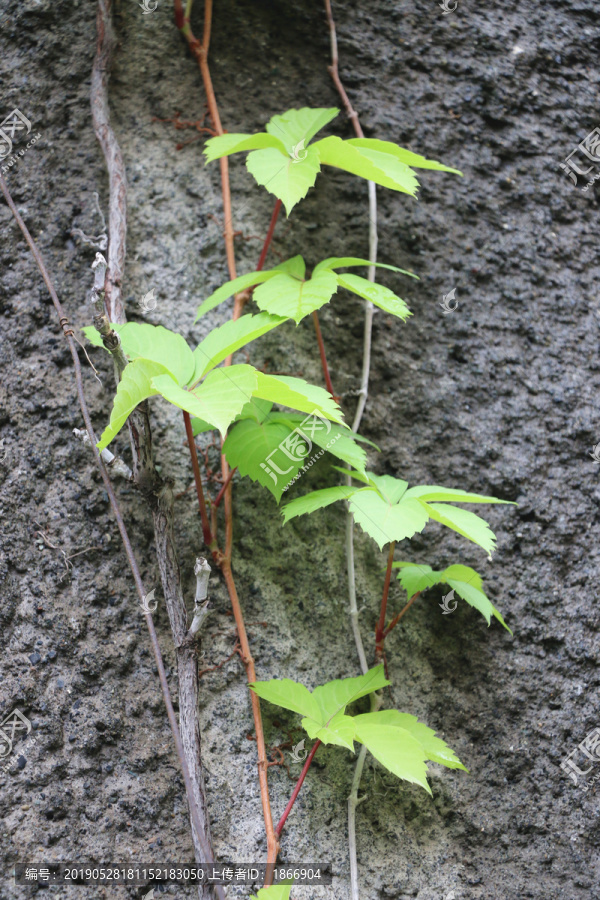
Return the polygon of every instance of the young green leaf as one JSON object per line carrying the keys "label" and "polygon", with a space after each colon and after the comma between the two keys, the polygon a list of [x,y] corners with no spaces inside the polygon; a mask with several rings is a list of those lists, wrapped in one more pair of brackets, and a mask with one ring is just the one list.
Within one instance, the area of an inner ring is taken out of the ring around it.
{"label": "young green leaf", "polygon": [[256,900],[290,900],[291,883],[279,883],[279,884],[260,889],[256,896]]}
{"label": "young green leaf", "polygon": [[340,500],[347,500],[352,497],[356,489],[352,487],[338,486],[315,491],[293,500],[285,505],[282,509],[282,513],[284,520],[284,524],[296,517],[302,515],[309,514],[332,504]]}
{"label": "young green leaf", "polygon": [[309,189],[314,186],[316,177],[320,170],[319,155],[312,145],[305,149],[300,147],[298,158],[294,158],[287,154],[283,155],[278,149],[253,150],[247,157],[246,166],[257,182],[283,202],[288,216],[296,204],[305,197]]}
{"label": "young green leaf", "polygon": [[280,115],[273,116],[266,127],[268,133],[279,138],[283,143],[287,152],[292,154],[299,143],[306,145],[314,136],[320,130],[339,114],[339,108],[305,108],[298,110],[291,109]]}
{"label": "young green leaf", "polygon": [[300,281],[283,273],[276,276],[259,287],[254,294],[254,299],[259,308],[275,315],[292,318],[298,324],[303,318],[327,303],[338,289],[338,276],[330,270],[322,270],[306,281]]}
{"label": "young green leaf", "polygon": [[316,699],[321,711],[322,721],[327,721],[335,715],[345,710],[347,706],[366,695],[381,689],[391,683],[386,679],[383,664],[371,669],[361,676],[335,680],[314,689],[312,696]]}
{"label": "young green leaf", "polygon": [[369,267],[373,265],[379,268],[384,268],[395,272],[404,274],[418,280],[418,276],[413,273],[391,265],[380,263],[373,263],[368,260],[351,257],[332,257],[324,260],[317,264],[313,271],[313,275],[323,269],[330,269],[334,270],[338,268],[347,267],[365,266]]}
{"label": "young green leaf", "polygon": [[391,314],[405,320],[412,315],[406,303],[387,287],[350,273],[351,274],[340,274],[337,279],[339,286],[371,302],[378,307]]}
{"label": "young green leaf", "polygon": [[294,409],[321,416],[336,422],[342,425],[341,412],[338,405],[327,391],[317,386],[311,385],[301,379],[293,377],[268,375],[257,371],[257,386],[253,396]]}
{"label": "young green leaf", "polygon": [[374,539],[381,549],[387,543],[412,537],[416,533],[422,531],[428,521],[429,516],[425,505],[416,500],[407,500],[403,498],[397,503],[388,502],[377,492],[368,488],[363,488],[355,491],[350,500],[350,510],[353,514],[356,521],[365,532]]}
{"label": "young green leaf", "polygon": [[203,152],[206,157],[206,164],[223,157],[239,152],[268,148],[276,148],[282,153],[286,153],[286,148],[282,141],[275,136],[263,132],[250,135],[238,133],[226,134],[207,139]]}
{"label": "young green leaf", "polygon": [[234,352],[286,321],[285,317],[261,313],[257,315],[244,315],[236,320],[231,320],[209,332],[193,353],[195,369],[189,382],[194,383]]}
{"label": "young green leaf", "polygon": [[226,368],[220,368],[211,372],[199,386],[189,391],[180,388],[172,379],[163,376],[153,379],[153,385],[168,401],[217,428],[224,437],[229,426],[251,397],[257,383],[257,371],[250,365],[233,365]]}
{"label": "young green leaf", "polygon": [[497,498],[464,491],[460,489],[448,488],[440,486],[420,485],[409,489],[406,497],[415,498],[428,502],[438,501],[445,502],[476,503],[496,503],[517,505],[509,501],[501,500]]}
{"label": "young green leaf", "polygon": [[214,308],[232,296],[256,285],[262,283],[275,276],[278,272],[274,269],[271,270],[257,271],[245,274],[225,283],[209,296],[198,308],[195,321]]}
{"label": "young green leaf", "polygon": [[403,729],[389,725],[379,724],[365,716],[356,716],[355,721],[355,736],[384,767],[400,778],[419,785],[432,795],[427,779],[426,753],[419,741],[408,732]]}
{"label": "young green leaf", "polygon": [[105,429],[97,445],[100,451],[106,448],[123,426],[129,416],[140,403],[149,397],[159,393],[152,383],[155,376],[162,376],[174,381],[166,367],[156,362],[143,359],[136,359],[125,367],[114,398],[109,424]]}
{"label": "young green leaf", "polygon": [[269,415],[274,403],[256,398],[253,398],[245,405],[237,417],[235,421],[239,421],[250,418],[259,423],[264,421]]}
{"label": "young green leaf", "polygon": [[311,146],[317,150],[321,163],[345,170],[393,190],[407,193],[414,196],[418,187],[418,182],[411,169],[392,156],[386,159],[386,154],[380,154],[376,164],[370,157],[369,150],[365,153],[358,147],[352,146],[349,141],[344,141],[338,137],[329,137],[319,141]]}
{"label": "young green leaf", "polygon": [[308,718],[301,719],[301,725],[312,740],[319,740],[324,744],[341,746],[353,752],[354,748],[353,740],[355,732],[354,719],[340,712],[325,723],[320,723]]}
{"label": "young green leaf", "polygon": [[305,717],[312,719],[318,723],[322,723],[320,708],[312,693],[303,685],[288,679],[273,679],[268,681],[250,683],[250,688],[260,697],[273,704],[300,714]]}
{"label": "young green leaf", "polygon": [[[139,358],[159,363],[170,372],[178,383],[185,384],[193,374],[194,362],[191,350],[182,336],[163,327],[145,323],[112,324],[113,329],[119,334],[123,351],[130,361]],[[91,342],[98,346],[103,346],[100,336],[95,328],[87,327],[82,330]]]}
{"label": "young green leaf", "polygon": [[355,723],[359,726],[363,723],[367,723],[401,728],[411,734],[422,746],[426,754],[426,759],[440,764],[452,769],[460,769],[468,771],[455,754],[440,738],[436,737],[434,730],[422,723],[414,716],[394,710],[382,710],[377,712],[360,715],[354,718]]}
{"label": "young green leaf", "polygon": [[444,165],[436,161],[427,159],[420,155],[406,149],[400,147],[393,143],[376,139],[354,138],[348,140],[348,144],[356,147],[363,152],[368,150],[391,155],[403,163],[413,168],[429,169],[442,171],[462,176],[462,173],[458,170]]}
{"label": "young green leaf", "polygon": [[483,548],[490,558],[496,547],[496,538],[486,521],[471,511],[467,510],[444,503],[426,503],[425,505],[431,518],[457,532]]}
{"label": "young green leaf", "polygon": [[434,571],[430,566],[401,562],[392,565],[399,569],[398,578],[407,594],[409,599],[415,594],[426,590],[436,584],[443,583],[448,584],[457,595],[479,611],[490,626],[492,614],[512,634],[500,613],[489,600],[484,591],[481,576],[472,568],[462,565],[452,565],[441,571]]}

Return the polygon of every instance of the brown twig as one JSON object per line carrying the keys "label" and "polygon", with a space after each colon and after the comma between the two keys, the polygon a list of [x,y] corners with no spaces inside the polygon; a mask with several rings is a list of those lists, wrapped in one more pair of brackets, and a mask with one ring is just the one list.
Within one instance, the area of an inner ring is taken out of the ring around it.
{"label": "brown twig", "polygon": [[[146,594],[128,534],[111,481],[96,446],[96,439],[83,389],[81,368],[72,329],[61,305],[40,253],[14,203],[3,178],[0,174],[0,187],[9,207],[31,250],[55,307],[63,333],[67,341],[74,365],[77,395],[96,464],[100,472],[121,536],[140,602],[144,601]],[[213,862],[214,857],[205,826],[202,821],[202,814],[190,772],[182,739],[173,708],[160,648],[151,615],[145,615],[166,709],[182,771],[196,840],[206,861]],[[225,893],[220,886],[214,885],[219,900],[225,900]]]}
{"label": "brown twig", "polygon": [[335,397],[333,385],[331,379],[327,362],[325,349],[317,311],[315,309],[312,314],[315,331],[319,349],[323,373],[327,389],[336,401],[340,399]]}
{"label": "brown twig", "polygon": [[383,655],[383,645],[385,634],[385,623],[389,590],[391,578],[395,547],[396,541],[391,541],[389,550],[387,566],[382,596],[379,621],[376,630],[375,638],[376,644],[375,648],[376,658],[379,662]]}
{"label": "brown twig", "polygon": [[124,323],[125,317],[121,293],[126,251],[126,177],[123,156],[110,123],[110,114],[108,102],[108,83],[111,61],[115,42],[111,16],[112,10],[112,0],[98,0],[97,17],[97,48],[92,70],[91,89],[91,104],[94,129],[105,157],[109,176],[109,240],[105,295],[106,311],[111,322]]}
{"label": "brown twig", "polygon": [[303,768],[293,792],[281,818],[278,823],[276,830],[277,837],[280,837],[288,817],[293,807],[314,757],[322,741],[317,740],[313,746],[304,764]]}
{"label": "brown twig", "polygon": [[[231,559],[233,540],[233,515],[230,472],[226,457],[221,454],[221,474],[225,491],[223,497],[225,524],[225,552],[212,549],[213,557],[220,567],[225,579],[236,624],[248,681],[250,683],[256,680],[253,657],[250,652],[242,611],[231,568]],[[191,7],[191,0],[187,4],[184,12],[182,0],[174,0],[175,22],[199,66],[206,94],[209,113],[215,133],[222,136],[223,132],[208,63],[212,18],[212,0],[205,0],[203,39],[201,44],[191,30],[189,15]],[[259,777],[264,821],[267,840],[267,862],[272,865],[276,862],[279,846],[273,825],[268,788],[266,753],[259,697],[251,690],[251,699],[257,743]],[[224,223],[224,236],[229,276],[232,281],[236,277],[230,184],[229,179],[228,161],[225,157],[220,160]],[[233,320],[241,315],[244,303],[238,294],[234,302]],[[216,540],[216,520],[217,510],[214,506],[211,510],[212,534]],[[202,490],[201,481],[194,472],[199,496]],[[231,365],[231,357],[225,361],[225,365]],[[268,872],[266,883],[271,883]]]}
{"label": "brown twig", "polygon": [[400,612],[393,618],[385,629],[383,635],[384,639],[393,630],[411,606],[421,595],[422,591],[419,591],[410,598],[410,599]]}

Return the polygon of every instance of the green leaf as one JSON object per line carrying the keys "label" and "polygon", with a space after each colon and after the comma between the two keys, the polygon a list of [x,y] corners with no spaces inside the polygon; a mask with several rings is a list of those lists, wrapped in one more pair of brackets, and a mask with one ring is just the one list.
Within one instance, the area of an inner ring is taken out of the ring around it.
{"label": "green leaf", "polygon": [[265,420],[271,411],[273,405],[270,401],[261,400],[257,398],[253,398],[246,404],[236,418],[236,421],[238,421],[249,418],[254,420],[259,423]]}
{"label": "green leaf", "polygon": [[371,714],[371,716],[355,716],[355,736],[381,764],[398,777],[421,786],[431,795],[431,790],[427,781],[426,752],[420,743],[410,732],[393,725],[377,724],[373,717],[377,714]]}
{"label": "green leaf", "polygon": [[305,155],[302,159],[294,159],[288,155],[284,155],[276,149],[253,150],[247,157],[246,166],[257,182],[283,202],[288,216],[295,205],[304,198],[310,188],[314,185],[316,177],[320,170],[319,156],[313,145],[302,151]]}
{"label": "green leaf", "polygon": [[184,390],[164,377],[153,378],[153,385],[168,401],[217,428],[224,437],[228,426],[241,411],[251,397],[257,383],[257,371],[250,365],[233,365],[226,368],[220,368],[211,372],[199,386],[189,391]]}
{"label": "green leaf", "polygon": [[313,275],[323,269],[330,269],[334,270],[343,267],[364,266],[369,267],[373,265],[379,268],[384,268],[389,270],[407,275],[418,280],[418,276],[413,273],[391,265],[379,263],[373,263],[365,259],[350,257],[332,257],[324,260],[317,264],[313,270]]}
{"label": "green leaf", "polygon": [[282,512],[284,519],[284,524],[296,517],[300,515],[309,514],[315,511],[323,508],[339,500],[349,500],[355,492],[357,488],[337,486],[316,491],[295,499],[282,508]]}
{"label": "green leaf", "polygon": [[511,630],[506,624],[502,616],[489,600],[483,589],[481,576],[472,568],[462,565],[452,565],[441,571],[435,571],[429,566],[402,562],[393,564],[393,568],[399,568],[398,578],[406,592],[409,599],[417,593],[428,589],[436,584],[443,583],[447,584],[464,600],[479,611],[490,625],[492,614],[512,634]]}
{"label": "green leaf", "polygon": [[311,719],[318,723],[322,722],[319,706],[312,693],[303,685],[286,678],[252,683],[249,686],[258,696],[273,704],[292,711]]}
{"label": "green leaf", "polygon": [[299,143],[308,144],[315,134],[340,113],[338,108],[309,108],[305,107],[299,110],[291,109],[280,115],[273,116],[265,128],[268,133],[277,137],[282,141],[288,153],[292,153]]}
{"label": "green leaf", "polygon": [[318,417],[304,417],[299,414],[287,414],[287,421],[293,429],[297,429],[318,446],[363,472],[366,465],[366,453],[357,443],[360,437],[344,427],[329,425],[329,422]]}
{"label": "green leaf", "polygon": [[361,676],[334,680],[314,689],[312,696],[316,699],[321,711],[321,720],[325,722],[346,709],[348,705],[365,696],[383,688],[391,683],[386,679],[383,664],[371,669]]}
{"label": "green leaf", "polygon": [[368,473],[368,480],[370,484],[374,485],[385,500],[392,504],[398,503],[406,494],[409,482],[386,475],[379,476],[372,473]]}
{"label": "green leaf", "polygon": [[195,368],[191,382],[195,382],[236,351],[284,322],[286,318],[279,316],[263,313],[256,315],[244,315],[236,320],[231,320],[211,331],[203,340],[193,352]]}
{"label": "green leaf", "polygon": [[440,503],[425,503],[424,505],[429,512],[430,517],[436,521],[450,528],[483,548],[490,556],[496,548],[495,542],[496,538],[486,521],[472,512],[458,507]]}
{"label": "green leaf", "polygon": [[283,273],[278,275],[259,287],[254,294],[254,299],[259,308],[275,315],[293,318],[297,324],[306,316],[320,308],[329,301],[338,288],[338,279],[336,274],[331,271],[323,270],[308,280],[302,281]]}
{"label": "green leaf", "polygon": [[[178,383],[185,384],[192,375],[194,364],[192,352],[182,336],[163,327],[145,323],[112,324],[111,326],[119,335],[123,351],[129,360],[141,358],[161,364],[170,372]],[[85,327],[83,332],[96,345],[103,346],[101,338],[95,328]],[[100,338],[99,345],[94,338]]]}
{"label": "green leaf", "polygon": [[362,151],[369,150],[392,155],[401,162],[413,168],[418,168],[443,171],[461,176],[463,175],[459,170],[449,167],[436,161],[427,159],[420,155],[400,147],[394,143],[376,139],[354,138],[346,142]]}
{"label": "green leaf", "polygon": [[283,272],[299,280],[305,279],[306,265],[302,256],[301,255],[297,255],[281,263],[276,266],[270,271],[274,274]]}
{"label": "green leaf", "polygon": [[145,399],[158,393],[157,389],[152,384],[154,377],[159,376],[166,378],[176,385],[166,367],[156,362],[143,359],[136,359],[125,367],[121,379],[118,384],[109,423],[105,429],[97,446],[100,451],[106,448],[120,430],[133,410]]}
{"label": "green leaf", "polygon": [[336,403],[328,392],[322,388],[309,384],[301,379],[292,377],[268,375],[257,371],[258,384],[253,396],[297,410],[322,416],[342,424],[341,411]]}
{"label": "green leaf", "polygon": [[386,543],[412,537],[416,532],[421,532],[427,523],[429,517],[426,506],[417,500],[402,500],[397,504],[391,505],[372,489],[364,488],[356,490],[350,501],[350,510],[363,531],[375,540],[381,549]]}
{"label": "green leaf", "polygon": [[290,428],[283,422],[266,420],[260,423],[248,418],[236,424],[231,430],[223,447],[223,451],[231,467],[237,467],[241,475],[250,477],[253,481],[257,481],[271,492],[278,503],[285,487],[301,468],[303,460],[292,460],[280,447],[290,436]]}
{"label": "green leaf", "polygon": [[303,718],[301,724],[311,739],[318,739],[324,744],[341,746],[354,752],[354,746],[353,742],[355,731],[353,718],[346,716],[341,712],[336,715],[326,724],[320,724],[309,718]]}
{"label": "green leaf", "polygon": [[376,724],[397,727],[409,732],[422,746],[426,755],[426,759],[453,769],[460,769],[468,771],[455,754],[445,743],[442,739],[436,737],[434,730],[422,723],[414,716],[394,710],[382,710],[374,713],[369,713],[355,717],[355,721],[360,729],[361,723]]}
{"label": "green leaf", "polygon": [[247,273],[225,283],[209,296],[198,308],[195,322],[202,316],[232,296],[255,285],[263,283],[277,274],[275,270],[258,271]]}
{"label": "green leaf", "polygon": [[281,883],[279,884],[260,889],[256,896],[256,900],[289,900],[292,883]]}
{"label": "green leaf", "polygon": [[398,297],[389,288],[353,274],[338,275],[338,282],[340,286],[365,299],[387,312],[405,320],[412,314],[404,300]]}
{"label": "green leaf", "polygon": [[286,153],[286,147],[274,134],[263,133],[249,134],[233,133],[214,137],[207,140],[203,152],[206,157],[206,164],[217,159],[239,152],[268,148],[276,148],[282,153]]}
{"label": "green leaf", "polygon": [[215,426],[210,423],[206,422],[200,418],[196,417],[191,417],[190,420],[194,436],[203,433],[214,430]]}
{"label": "green leaf", "polygon": [[416,498],[428,502],[436,501],[470,503],[495,503],[510,504],[513,502],[498,499],[498,498],[467,492],[460,489],[447,488],[440,486],[419,485],[409,489],[407,493],[407,497]]}
{"label": "green leaf", "polygon": [[376,164],[370,157],[372,151],[363,152],[360,148],[351,145],[349,141],[343,141],[338,137],[328,137],[317,142],[311,146],[318,152],[321,163],[336,167],[377,183],[390,189],[415,195],[418,187],[418,182],[411,169],[403,164],[398,160],[390,156],[386,160],[386,154],[379,153]]}

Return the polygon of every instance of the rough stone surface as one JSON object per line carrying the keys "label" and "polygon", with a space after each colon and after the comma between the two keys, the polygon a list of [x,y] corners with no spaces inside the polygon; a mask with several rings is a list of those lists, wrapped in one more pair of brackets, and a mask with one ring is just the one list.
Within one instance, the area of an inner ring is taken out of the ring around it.
{"label": "rough stone surface", "polygon": [[[342,76],[368,136],[392,140],[462,169],[464,178],[423,171],[419,203],[379,189],[380,259],[420,273],[417,283],[384,272],[380,279],[405,296],[415,315],[406,324],[376,315],[371,393],[362,431],[383,450],[371,459],[376,471],[424,483],[455,485],[519,502],[485,513],[500,538],[493,564],[475,547],[433,525],[396,555],[440,567],[458,561],[477,567],[515,637],[466,606],[442,617],[439,590],[417,603],[386,644],[394,695],[385,702],[422,717],[455,748],[471,775],[431,767],[432,798],[367,762],[357,817],[363,900],[598,899],[597,787],[574,786],[558,766],[598,722],[598,548],[586,531],[598,521],[598,469],[588,454],[598,440],[597,281],[597,194],[575,189],[558,165],[597,124],[598,68],[597,12],[592,2],[468,4],[445,16],[437,3],[381,0],[335,3]],[[1,203],[0,400],[2,551],[0,557],[1,713],[19,708],[35,725],[0,774],[0,900],[34,897],[38,887],[15,887],[9,872],[16,861],[162,862],[190,860],[191,846],[185,799],[144,624],[103,488],[87,449],[71,435],[81,424],[69,355],[45,287],[6,206]],[[192,344],[230,312],[228,304],[194,326],[197,303],[226,278],[218,165],[203,167],[200,138],[177,152],[176,143],[198,136],[159,119],[199,120],[206,108],[200,77],[172,22],[171,3],[161,0],[149,16],[134,2],[117,4],[118,51],[111,84],[111,108],[128,169],[129,226],[125,292],[129,317],[179,329]],[[41,136],[6,175],[11,191],[47,262],[68,315],[79,328],[91,319],[85,302],[94,250],[70,232],[100,233],[93,192],[107,210],[107,177],[91,124],[88,87],[95,46],[95,5],[74,0],[6,0],[1,11],[2,116],[19,107]],[[235,486],[235,568],[260,678],[293,677],[309,685],[359,673],[347,615],[342,509],[333,508],[282,527],[273,499],[246,479]],[[259,131],[270,116],[291,107],[336,105],[337,96],[327,73],[328,37],[319,3],[218,0],[214,16],[210,64],[225,129]],[[241,662],[237,656],[202,678],[201,720],[214,841],[220,859],[260,861],[265,852],[249,701]],[[336,874],[333,888],[293,890],[293,897],[349,898],[346,802],[354,770],[349,752],[321,749],[283,837],[282,861],[330,861]],[[367,189],[350,175],[329,171],[276,233],[271,262],[302,252],[310,266],[326,256],[367,254]],[[352,413],[360,375],[362,308],[342,294],[320,316],[335,385],[346,411]],[[273,203],[234,156],[231,171],[239,272],[254,269]],[[251,345],[252,362],[321,383],[311,319]],[[192,486],[180,416],[156,402],[152,408],[157,461],[181,493]],[[362,628],[371,658],[385,556],[357,532],[357,576]],[[149,519],[136,491],[120,482],[118,490],[146,585],[159,586]],[[233,650],[235,636],[224,587],[215,574],[210,588],[213,607],[203,644],[206,666],[221,664]],[[177,500],[177,539],[190,605],[201,535],[191,489]],[[106,360],[95,351],[102,385],[86,365],[85,388],[98,430],[107,422],[112,376]],[[297,718],[264,704],[268,745],[300,740]],[[280,815],[293,783],[284,767],[269,770],[274,812]],[[175,694],[168,623],[161,603],[155,618]],[[324,461],[300,481],[297,492],[334,482]],[[142,888],[88,888],[93,898],[142,897]],[[445,317],[439,303],[455,287],[458,309]],[[153,288],[158,306],[144,316],[137,302]],[[81,887],[49,888],[50,897],[80,898]],[[333,122],[331,133],[352,136],[344,116]],[[192,887],[170,888],[167,895],[194,897]],[[393,585],[391,611],[405,601]],[[200,2],[192,26],[201,34]],[[286,754],[293,779],[301,768]],[[122,435],[115,446],[128,458]]]}

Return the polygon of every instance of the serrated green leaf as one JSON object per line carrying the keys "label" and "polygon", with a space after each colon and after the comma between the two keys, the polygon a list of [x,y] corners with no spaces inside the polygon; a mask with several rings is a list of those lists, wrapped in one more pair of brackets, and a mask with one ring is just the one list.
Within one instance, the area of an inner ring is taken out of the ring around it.
{"label": "serrated green leaf", "polygon": [[273,704],[292,711],[313,720],[317,723],[322,723],[320,710],[319,706],[312,693],[303,685],[286,678],[252,683],[249,686],[258,696]]}
{"label": "serrated green leaf", "polygon": [[510,504],[513,502],[497,499],[499,498],[472,493],[459,489],[448,488],[440,486],[420,485],[409,489],[406,497],[415,498],[428,502],[436,501],[470,503],[493,503]]}
{"label": "serrated green leaf", "polygon": [[309,514],[315,511],[323,508],[337,501],[351,499],[357,488],[338,486],[315,491],[295,499],[282,508],[282,514],[284,518],[284,524],[296,517],[300,515]]}
{"label": "serrated green leaf", "polygon": [[100,334],[94,326],[84,326],[81,330],[89,342],[94,346],[103,348],[104,347],[102,339]]}
{"label": "serrated green leaf", "polygon": [[271,402],[263,400],[257,398],[253,398],[245,405],[237,417],[235,421],[238,421],[249,418],[254,420],[257,422],[261,422],[265,420],[269,414],[273,405]]}
{"label": "serrated green leaf", "polygon": [[247,156],[246,166],[257,182],[283,202],[288,216],[295,205],[306,196],[309,189],[314,186],[316,177],[320,170],[319,155],[312,145],[302,152],[306,154],[302,159],[295,159],[287,155],[282,155],[280,151],[276,149],[254,150]]}
{"label": "serrated green leaf", "polygon": [[302,379],[286,376],[280,376],[268,375],[257,371],[258,384],[253,396],[297,410],[322,416],[342,424],[341,411],[337,404],[328,392],[322,388],[309,384]]}
{"label": "serrated green leaf", "polygon": [[404,320],[412,315],[406,303],[387,287],[367,280],[359,276],[350,273],[338,275],[338,282],[341,287],[371,302],[383,310]]}
{"label": "serrated green leaf", "polygon": [[193,352],[195,369],[190,382],[194,383],[225,359],[239,349],[286,321],[285,317],[263,313],[256,315],[244,315],[235,320],[231,320],[212,330],[203,340]]}
{"label": "serrated green leaf", "polygon": [[[110,325],[119,335],[123,351],[129,360],[140,358],[156,362],[165,367],[173,376],[178,383],[185,384],[192,374],[194,362],[191,350],[182,336],[163,327],[145,323],[130,323]],[[95,328],[85,327],[83,332],[96,346],[103,346],[101,338]],[[96,338],[100,339],[98,344]]]}
{"label": "serrated green leaf", "polygon": [[306,316],[325,305],[331,298],[338,288],[338,280],[336,274],[330,271],[325,270],[305,281],[300,281],[285,274],[278,275],[261,286],[255,291],[254,299],[259,308],[275,315],[292,318],[297,324]]}
{"label": "serrated green leaf", "polygon": [[304,259],[301,255],[297,255],[288,259],[269,270],[274,274],[282,272],[287,274],[295,279],[302,280],[305,278],[306,266]]}
{"label": "serrated green leaf", "polygon": [[225,436],[228,427],[250,399],[257,383],[257,374],[255,369],[248,365],[233,365],[229,367],[213,370],[199,386],[189,391],[184,390],[163,377],[153,378],[153,385],[169,402],[211,424]]}
{"label": "serrated green leaf", "polygon": [[234,133],[221,135],[208,139],[202,152],[206,157],[207,164],[217,159],[239,152],[268,148],[276,148],[282,153],[286,153],[286,148],[282,141],[275,135],[263,132],[253,134]]}
{"label": "serrated green leaf", "polygon": [[350,510],[353,514],[356,521],[365,533],[374,539],[381,549],[387,543],[412,537],[416,533],[422,531],[429,518],[426,505],[417,500],[408,500],[402,499],[399,503],[392,505],[382,498],[375,490],[368,488],[357,489],[350,500]]}
{"label": "serrated green leaf", "polygon": [[340,113],[338,108],[309,108],[305,107],[299,110],[291,109],[280,115],[276,115],[272,117],[266,127],[268,133],[277,137],[283,142],[288,153],[292,153],[300,142],[308,144],[315,134]]}
{"label": "serrated green leaf", "polygon": [[432,519],[450,528],[483,548],[490,556],[495,549],[495,536],[486,521],[472,512],[458,507],[440,503],[423,503]]}
{"label": "serrated green leaf", "polygon": [[335,269],[344,267],[363,266],[370,267],[372,265],[379,268],[384,268],[399,273],[407,275],[418,280],[418,276],[412,273],[392,265],[377,263],[373,263],[365,259],[350,257],[332,257],[324,260],[317,264],[313,270],[313,275],[323,269]]}
{"label": "serrated green leaf", "polygon": [[376,139],[354,138],[346,142],[362,150],[369,150],[392,155],[401,162],[412,168],[417,168],[443,171],[462,176],[462,172],[433,160],[430,160],[420,155],[399,146],[393,143]]}
{"label": "serrated green leaf", "polygon": [[251,419],[246,419],[236,424],[231,430],[223,447],[223,451],[231,467],[237,467],[242,476],[247,476],[268,489],[279,502],[285,487],[301,468],[303,460],[291,460],[280,447],[290,435],[290,430],[285,423],[274,421],[265,421],[259,423]]}
{"label": "serrated green leaf", "polygon": [[377,183],[390,189],[410,194],[414,196],[418,187],[418,182],[411,169],[393,157],[385,158],[386,154],[378,153],[378,163],[373,162],[369,157],[373,152],[368,150],[364,152],[359,148],[351,145],[349,141],[343,141],[338,137],[329,137],[316,142],[311,146],[317,151],[321,163],[336,167]]}
{"label": "serrated green leaf", "polygon": [[176,386],[172,376],[165,367],[154,361],[142,359],[136,359],[125,367],[114,398],[109,424],[105,429],[97,445],[100,451],[106,448],[123,426],[129,416],[140,403],[149,397],[159,393],[152,383],[154,377],[159,375],[169,379]]}
{"label": "serrated green leaf", "polygon": [[506,624],[502,616],[489,600],[483,589],[481,576],[471,567],[457,564],[440,571],[435,571],[428,566],[403,562],[393,563],[393,568],[401,569],[397,576],[409,599],[420,591],[424,591],[436,584],[443,583],[447,584],[464,600],[479,611],[490,625],[492,614],[512,634],[511,630]]}
{"label": "serrated green leaf", "polygon": [[388,475],[379,476],[371,472],[366,473],[369,483],[375,486],[385,499],[392,504],[397,503],[407,494],[408,482]]}
{"label": "serrated green leaf", "polygon": [[318,739],[324,744],[341,746],[353,752],[354,748],[353,740],[355,731],[354,726],[354,719],[345,715],[340,712],[331,719],[327,724],[321,725],[313,720],[306,718],[302,719],[301,724],[311,739]]}
{"label": "serrated green leaf", "polygon": [[468,771],[460,761],[454,752],[446,745],[444,741],[436,736],[434,730],[419,721],[415,716],[395,710],[382,710],[377,712],[369,713],[354,717],[358,727],[363,723],[398,727],[408,732],[421,744],[426,755],[426,759],[440,764],[452,769],[460,769]]}
{"label": "serrated green leaf", "polygon": [[373,720],[367,716],[356,716],[355,720],[355,736],[382,765],[398,777],[421,786],[431,795],[431,790],[427,781],[426,752],[420,743],[410,732],[393,725],[375,724]]}
{"label": "serrated green leaf", "polygon": [[256,900],[289,900],[292,883],[281,883],[279,884],[260,889],[256,896]]}
{"label": "serrated green leaf", "polygon": [[215,426],[197,417],[191,417],[190,420],[194,436],[203,433],[210,431],[215,429]]}
{"label": "serrated green leaf", "polygon": [[314,689],[312,696],[316,699],[321,711],[321,721],[326,722],[339,713],[344,711],[348,705],[365,696],[383,688],[391,683],[386,679],[383,664],[372,668],[366,673],[360,676],[342,679],[336,679]]}
{"label": "serrated green leaf", "polygon": [[273,277],[276,273],[275,269],[258,271],[245,274],[225,283],[209,296],[198,308],[195,321],[197,321],[203,315],[234,295],[242,291],[264,282]]}

